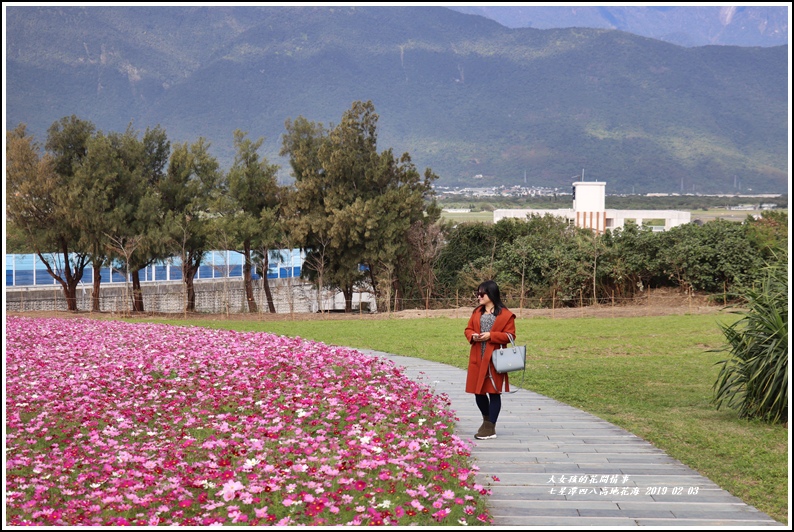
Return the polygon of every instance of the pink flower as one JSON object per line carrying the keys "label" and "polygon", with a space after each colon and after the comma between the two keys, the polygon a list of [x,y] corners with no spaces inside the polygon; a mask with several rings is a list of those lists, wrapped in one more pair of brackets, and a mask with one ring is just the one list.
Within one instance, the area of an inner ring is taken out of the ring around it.
{"label": "pink flower", "polygon": [[[269,525],[393,524],[407,513],[423,524],[448,514],[443,506],[453,499],[474,514],[485,488],[471,489],[470,477],[478,469],[469,463],[470,445],[442,430],[454,417],[447,402],[406,377],[393,364],[350,349],[276,335],[83,319],[36,319],[9,317],[6,321],[7,444],[19,450],[6,464],[16,471],[33,472],[7,480],[7,510],[21,517],[10,524],[76,526],[125,524],[203,526],[239,523],[255,518]],[[44,493],[57,488],[64,497],[44,513]],[[278,517],[260,505],[291,507],[290,517]],[[57,453],[40,450],[41,443],[57,444]],[[285,387],[285,367],[294,385]],[[40,352],[47,352],[47,363],[42,365]],[[48,413],[31,419],[31,412]],[[363,515],[351,516],[355,506]]]}
{"label": "pink flower", "polygon": [[220,495],[226,502],[233,500],[238,490],[242,490],[246,487],[238,481],[227,481],[223,486],[221,491],[220,491],[215,495]]}

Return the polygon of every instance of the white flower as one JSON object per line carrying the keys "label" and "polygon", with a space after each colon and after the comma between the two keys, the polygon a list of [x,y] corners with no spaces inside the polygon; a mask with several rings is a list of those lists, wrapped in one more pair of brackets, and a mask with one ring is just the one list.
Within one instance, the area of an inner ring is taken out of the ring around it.
{"label": "white flower", "polygon": [[255,458],[250,458],[245,461],[245,462],[242,469],[249,470],[252,468],[260,462],[261,461]]}

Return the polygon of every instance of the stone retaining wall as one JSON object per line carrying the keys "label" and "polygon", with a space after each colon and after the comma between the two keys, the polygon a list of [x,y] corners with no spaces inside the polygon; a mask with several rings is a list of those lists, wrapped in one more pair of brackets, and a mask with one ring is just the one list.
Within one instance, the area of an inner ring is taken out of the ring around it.
{"label": "stone retaining wall", "polygon": [[[242,280],[238,279],[195,281],[196,301],[196,312],[219,313],[232,313],[249,312]],[[58,285],[50,287],[5,287],[5,304],[7,312],[40,311],[66,311],[67,307],[62,288]],[[295,313],[317,312],[319,308],[316,290],[312,284],[296,279],[271,279],[270,286],[276,313]],[[184,311],[185,301],[185,284],[179,281],[142,284],[145,312],[179,313]],[[102,285],[100,292],[100,312],[128,312],[131,308],[131,285]],[[91,311],[91,297],[93,290],[91,286],[81,285],[77,289],[78,311]],[[254,283],[254,297],[260,312],[269,312],[264,290],[260,281]],[[344,300],[340,302],[339,295],[324,294],[323,310],[332,310],[344,307]],[[363,300],[365,307],[369,306],[369,294],[365,294]],[[354,299],[355,307],[360,300]]]}

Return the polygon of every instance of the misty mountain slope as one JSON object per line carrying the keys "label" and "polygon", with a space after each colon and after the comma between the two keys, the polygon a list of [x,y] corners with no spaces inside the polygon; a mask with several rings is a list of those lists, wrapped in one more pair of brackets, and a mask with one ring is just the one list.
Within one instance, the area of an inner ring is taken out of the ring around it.
{"label": "misty mountain slope", "polygon": [[173,142],[193,141],[205,136],[225,169],[233,159],[232,132],[238,128],[266,139],[264,150],[271,161],[282,165],[281,180],[288,180],[288,164],[277,155],[285,120],[301,116],[328,125],[338,122],[354,100],[372,100],[379,115],[379,148],[410,153],[417,168],[431,167],[440,177],[439,184],[523,184],[525,172],[528,184],[569,188],[571,179],[585,169],[588,178],[608,181],[610,192],[733,192],[736,181],[755,191],[788,191],[787,134],[788,47],[754,48],[719,46],[688,48],[615,30],[508,28],[486,18],[433,7],[241,7],[7,8],[7,129],[22,121],[43,141],[50,123],[73,113],[105,130],[123,130],[131,120],[137,129],[162,124]]}

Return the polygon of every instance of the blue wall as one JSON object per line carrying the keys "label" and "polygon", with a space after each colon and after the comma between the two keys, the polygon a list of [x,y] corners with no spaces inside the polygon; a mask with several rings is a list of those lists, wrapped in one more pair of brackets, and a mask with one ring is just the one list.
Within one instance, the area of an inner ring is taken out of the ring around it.
{"label": "blue wall", "polygon": [[[6,279],[5,286],[48,286],[58,284],[56,280],[50,275],[39,257],[32,254],[6,254]],[[199,269],[196,280],[231,278],[243,278],[243,254],[232,251],[213,251],[207,253]],[[281,261],[275,261],[271,259],[267,275],[268,279],[300,277],[304,256],[299,249],[279,250]],[[176,257],[167,261],[153,265],[140,272],[140,282],[181,281],[181,261]],[[102,283],[125,283],[125,272],[119,269],[101,268]],[[59,255],[44,254],[55,270],[62,271],[64,263]],[[92,284],[93,270],[90,265],[84,271],[82,284]],[[253,279],[260,279],[259,275],[253,274]]]}

